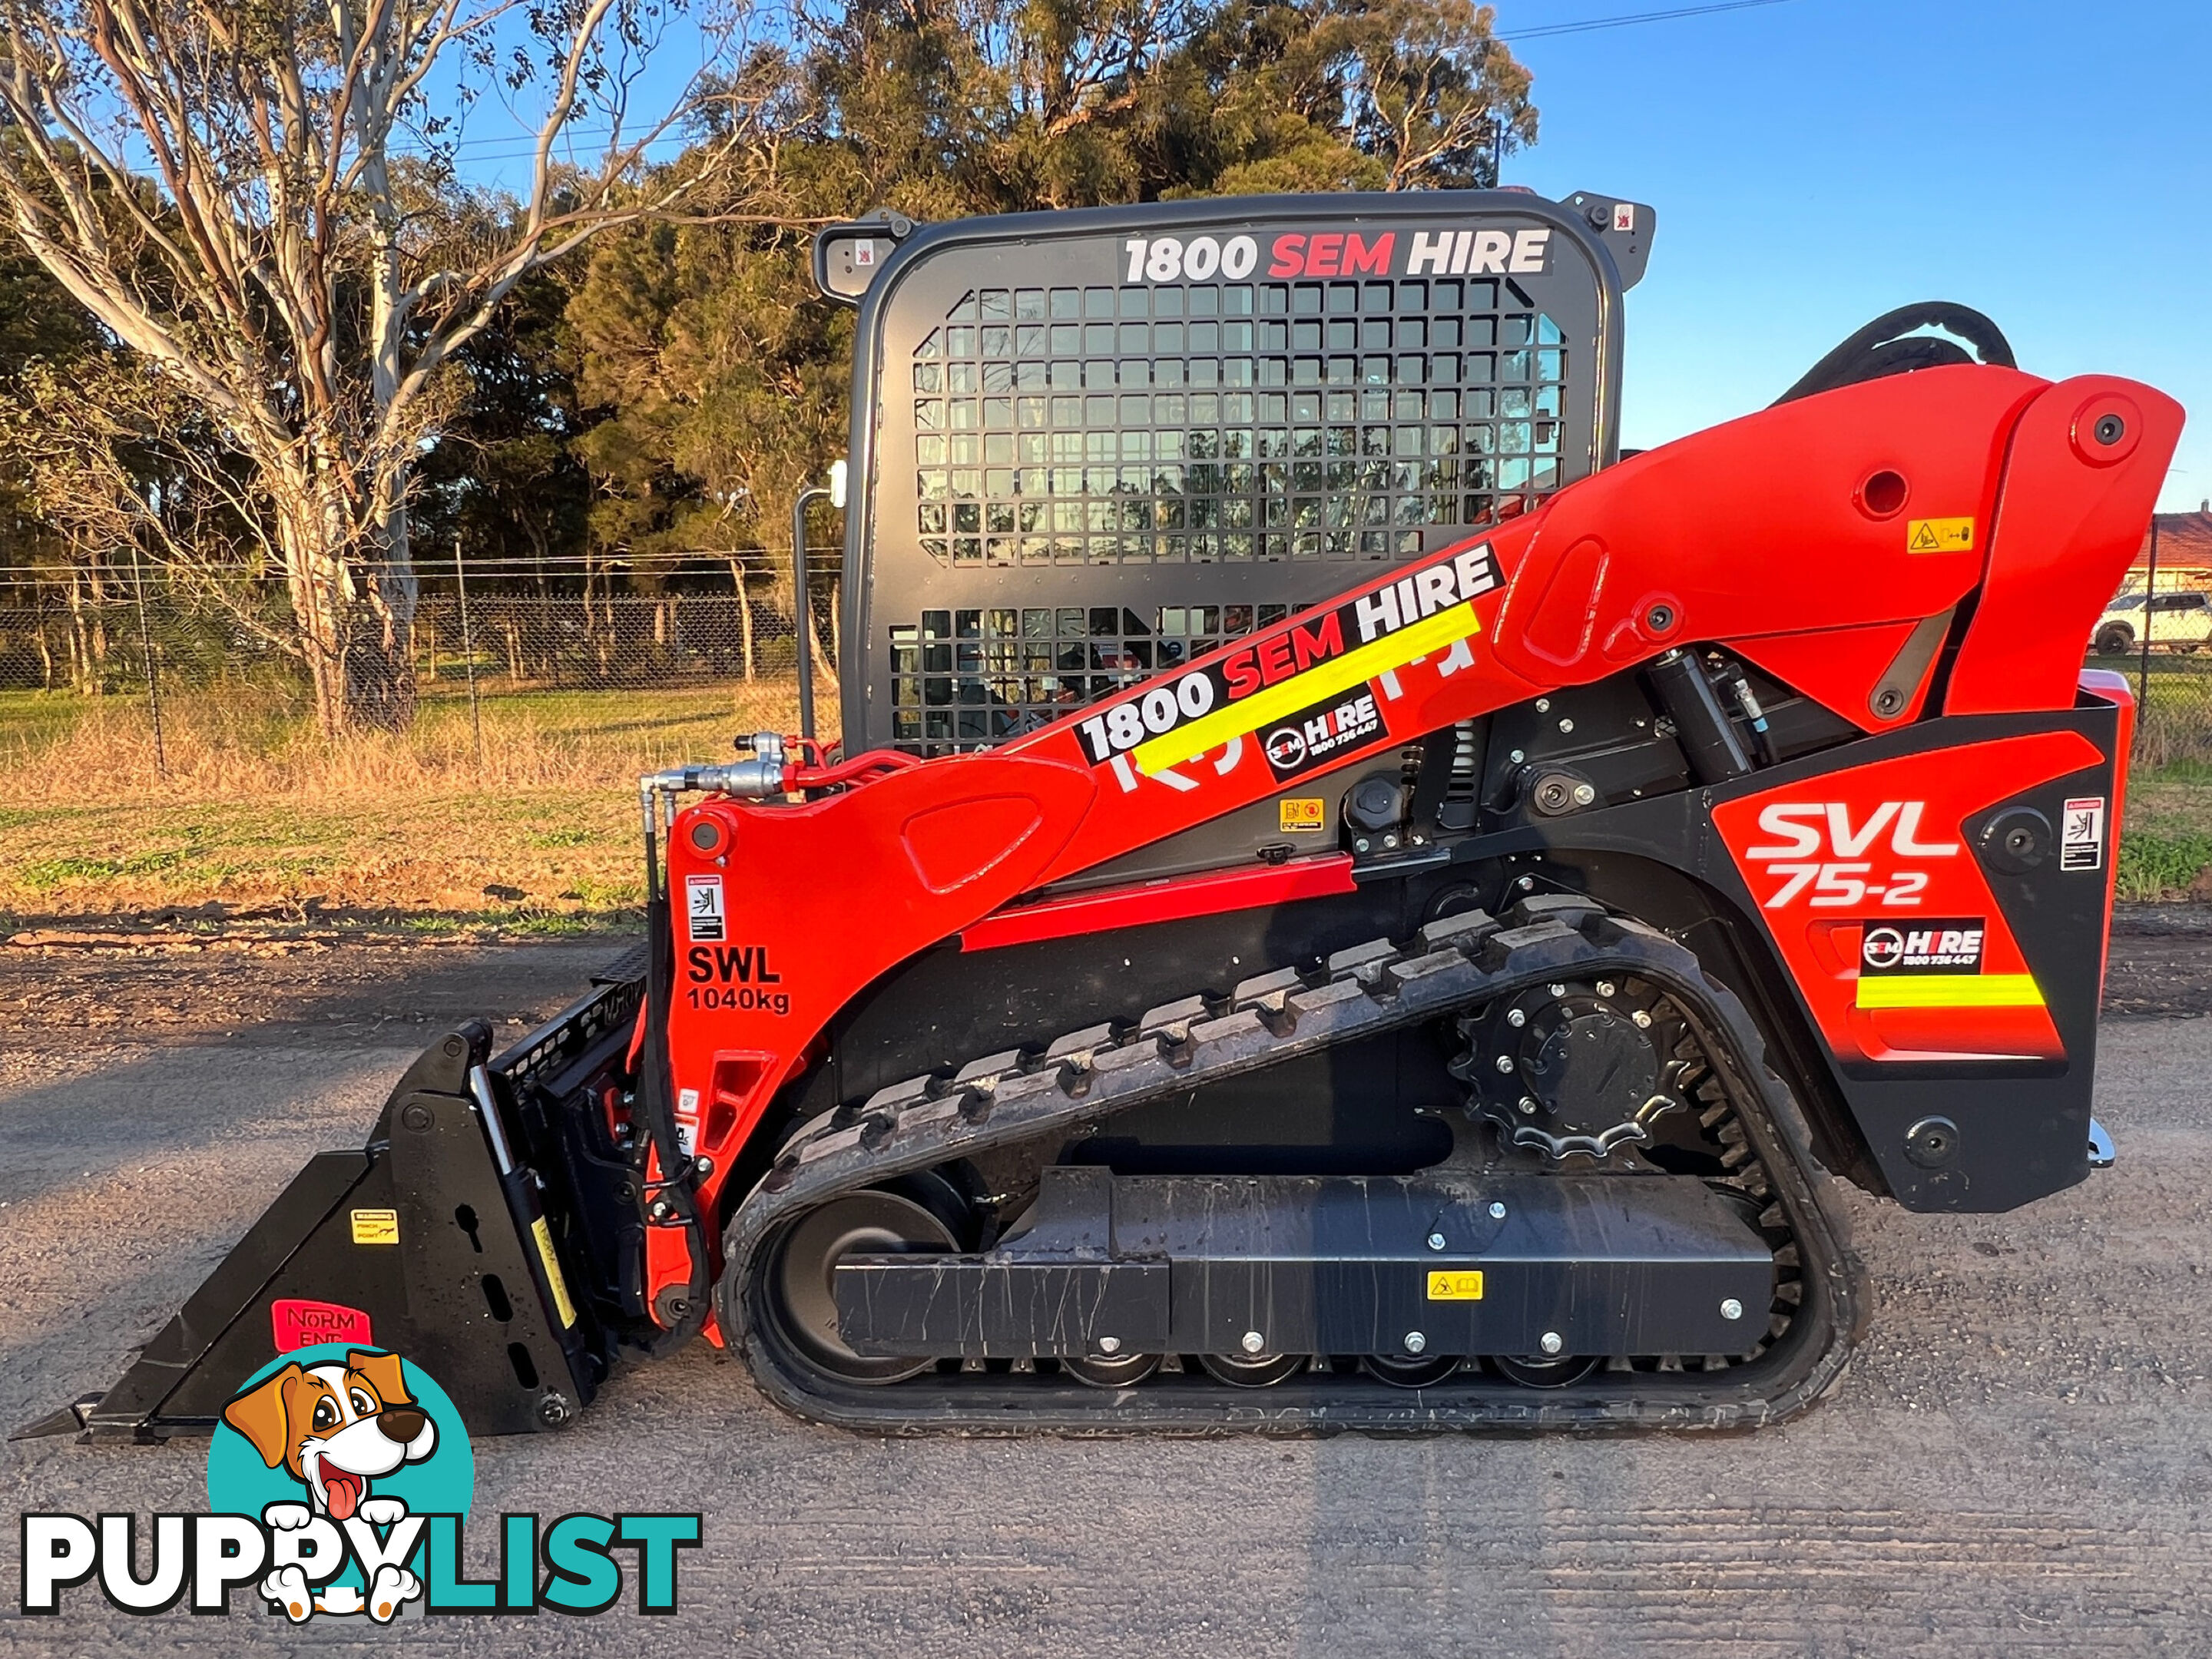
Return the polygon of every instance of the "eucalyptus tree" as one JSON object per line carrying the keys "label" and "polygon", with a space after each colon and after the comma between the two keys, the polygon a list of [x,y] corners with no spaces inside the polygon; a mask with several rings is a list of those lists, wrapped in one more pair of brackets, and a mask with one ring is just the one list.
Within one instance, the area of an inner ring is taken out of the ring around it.
{"label": "eucalyptus tree", "polygon": [[[667,0],[0,0],[0,211],[27,253],[90,315],[163,399],[191,410],[243,463],[240,504],[270,550],[289,599],[292,647],[306,665],[325,729],[405,724],[414,708],[411,627],[419,590],[408,515],[419,459],[440,433],[449,371],[526,278],[606,229],[671,212],[713,182],[722,213],[743,212],[746,170],[762,166],[785,80],[775,52],[748,50],[744,14],[694,19]],[[664,47],[718,68],[715,137],[667,166],[656,150],[695,111],[702,82],[645,70]],[[514,164],[505,189],[471,182],[488,159]]]}

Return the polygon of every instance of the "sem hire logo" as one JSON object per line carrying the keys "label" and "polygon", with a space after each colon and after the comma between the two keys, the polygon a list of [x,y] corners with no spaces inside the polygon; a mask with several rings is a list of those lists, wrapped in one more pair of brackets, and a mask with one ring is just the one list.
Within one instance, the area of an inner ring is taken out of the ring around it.
{"label": "sem hire logo", "polygon": [[665,1615],[677,1611],[678,1552],[701,1544],[701,1516],[678,1514],[567,1515],[545,1526],[534,1513],[501,1516],[499,1574],[488,1581],[463,1577],[464,1528],[473,1495],[476,1463],[453,1401],[421,1367],[397,1354],[356,1344],[326,1341],[283,1354],[254,1373],[226,1407],[209,1448],[209,1513],[158,1513],[143,1529],[134,1514],[22,1516],[21,1610],[29,1615],[59,1613],[64,1590],[95,1579],[110,1604],[130,1613],[158,1613],[188,1598],[194,1613],[224,1613],[240,1586],[297,1625],[324,1616],[390,1623],[412,1607],[427,1613],[605,1613],[623,1595],[624,1553],[634,1551],[639,1612]]}

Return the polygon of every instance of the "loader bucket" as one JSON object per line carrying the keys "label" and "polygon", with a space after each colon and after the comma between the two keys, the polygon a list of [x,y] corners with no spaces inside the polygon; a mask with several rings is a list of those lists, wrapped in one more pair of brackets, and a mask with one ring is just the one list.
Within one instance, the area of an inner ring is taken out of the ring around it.
{"label": "loader bucket", "polygon": [[362,1151],[330,1151],[313,1157],[112,1388],[21,1430],[14,1438],[82,1431],[89,1437],[156,1440],[177,1432],[210,1431],[244,1380],[279,1353],[324,1341],[360,1342],[398,1352],[425,1368],[453,1399],[471,1436],[562,1427],[589,1400],[606,1366],[594,1319],[563,1271],[534,1171],[518,1164],[487,1066],[491,1030],[476,1020],[429,1044],[395,1087]]}

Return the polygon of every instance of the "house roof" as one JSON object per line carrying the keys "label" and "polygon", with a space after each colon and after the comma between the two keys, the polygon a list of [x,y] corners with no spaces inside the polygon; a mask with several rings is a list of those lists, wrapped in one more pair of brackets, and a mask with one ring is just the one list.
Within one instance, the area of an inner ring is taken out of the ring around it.
{"label": "house roof", "polygon": [[[2156,556],[2161,569],[2190,567],[2212,568],[2212,509],[2191,513],[2156,514],[2153,520]],[[2148,532],[2134,563],[2134,568],[2147,567],[2153,550],[2153,533]]]}

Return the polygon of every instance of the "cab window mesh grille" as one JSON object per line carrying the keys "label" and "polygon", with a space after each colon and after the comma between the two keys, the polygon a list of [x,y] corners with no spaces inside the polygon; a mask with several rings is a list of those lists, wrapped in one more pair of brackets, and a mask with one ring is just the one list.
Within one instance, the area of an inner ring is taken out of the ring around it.
{"label": "cab window mesh grille", "polygon": [[994,744],[1051,722],[1075,708],[1138,683],[1159,669],[1179,665],[1231,639],[1281,620],[1293,608],[1278,605],[1163,606],[1147,617],[1117,606],[990,607],[923,611],[919,623],[890,628],[893,738],[899,745],[928,756]]}
{"label": "cab window mesh grille", "polygon": [[911,366],[918,537],[930,556],[946,567],[1386,559],[1419,553],[1424,526],[1474,525],[1561,485],[1561,411],[1570,355],[1559,327],[1511,279],[1430,278],[1371,281],[969,289],[914,351]]}

